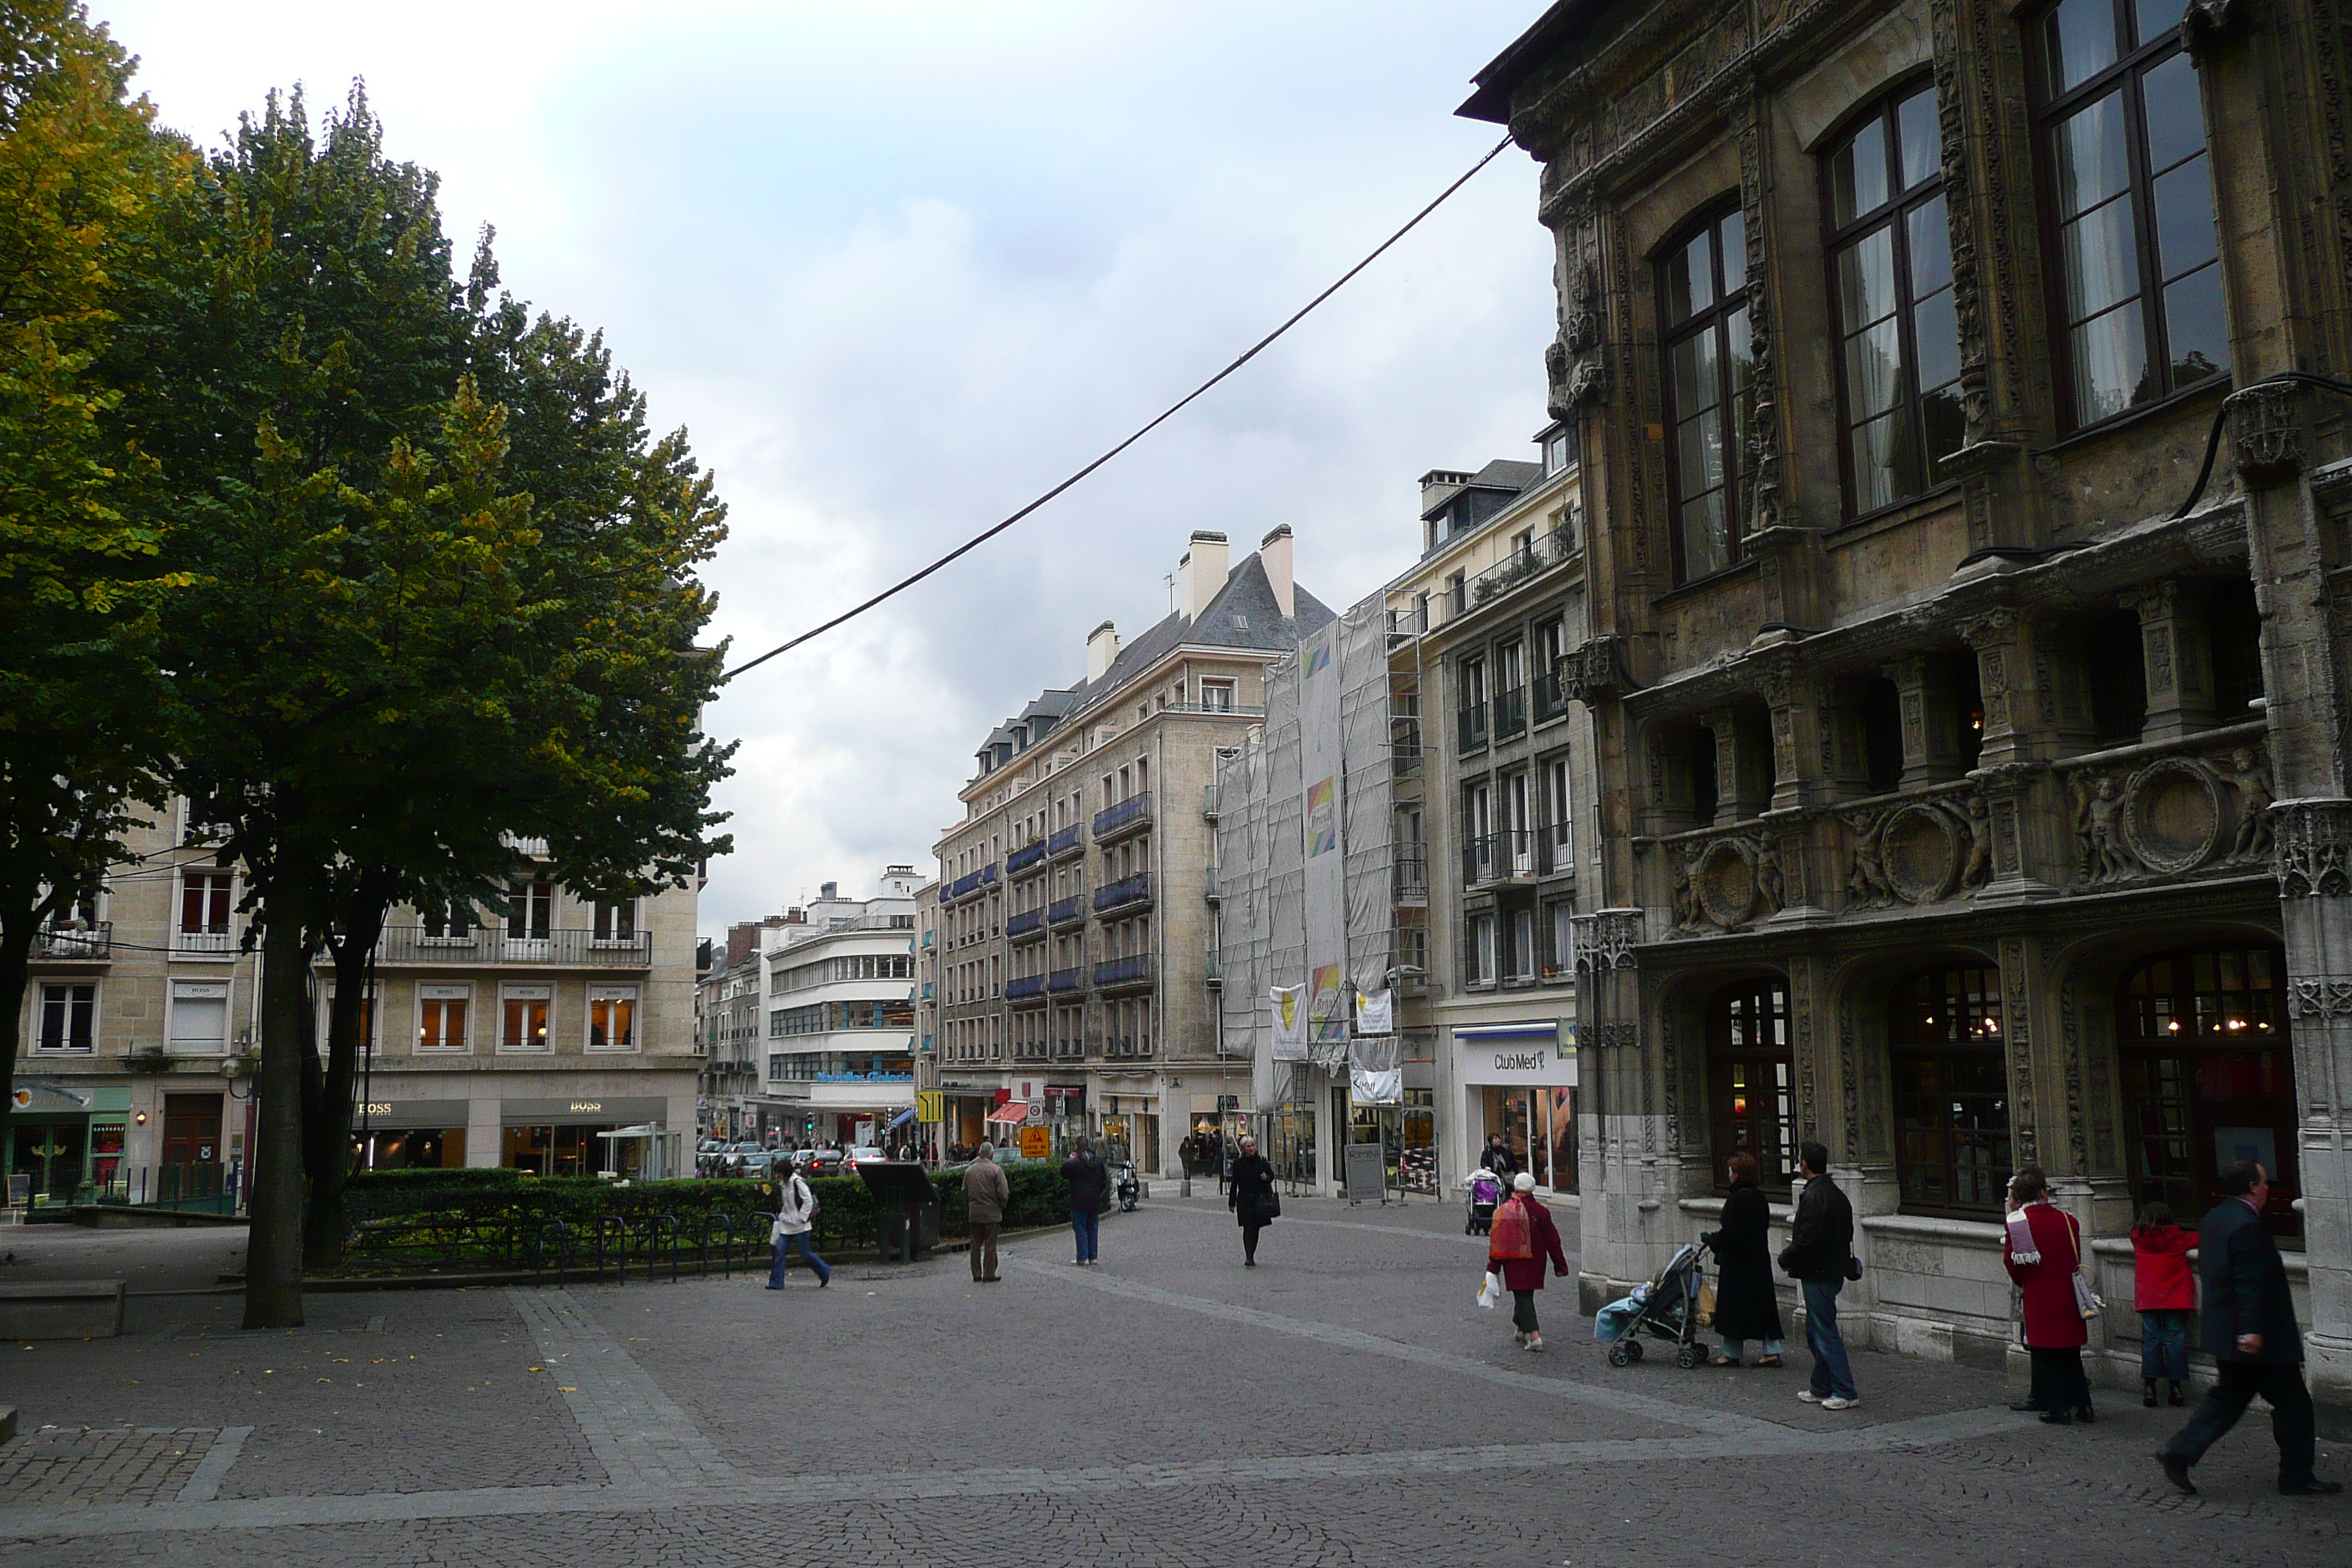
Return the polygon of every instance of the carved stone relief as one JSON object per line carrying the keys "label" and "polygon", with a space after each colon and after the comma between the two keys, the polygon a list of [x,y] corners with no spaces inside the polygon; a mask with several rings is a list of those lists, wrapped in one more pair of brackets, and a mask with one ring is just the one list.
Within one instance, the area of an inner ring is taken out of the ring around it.
{"label": "carved stone relief", "polygon": [[2275,483],[2295,476],[2306,460],[2301,413],[2304,388],[2291,382],[2260,382],[2231,395],[2225,404],[2231,430],[2234,463],[2241,475],[2253,483]]}
{"label": "carved stone relief", "polygon": [[1640,910],[1603,910],[1591,915],[1570,918],[1575,965],[1579,974],[1596,974],[1634,967],[1633,950],[1642,936]]}
{"label": "carved stone relief", "polygon": [[2242,864],[2261,861],[2269,854],[2274,832],[2269,817],[2273,791],[2264,745],[2257,741],[2208,757],[2179,754],[2162,757],[2132,770],[2084,769],[2066,775],[2075,833],[2078,879],[2095,885],[2185,874],[2212,863]]}
{"label": "carved stone relief", "polygon": [[2352,799],[2306,799],[2277,803],[2271,811],[2275,835],[2274,867],[2283,898],[2352,897]]}
{"label": "carved stone relief", "polygon": [[1787,894],[1778,843],[1770,832],[1748,830],[1729,833],[1691,844],[1664,845],[1672,879],[1676,934],[1693,934],[1709,930],[1734,931],[1781,911]]}
{"label": "carved stone relief", "polygon": [[2011,1123],[2014,1163],[2019,1165],[2040,1163],[2033,1077],[2031,1014],[2025,964],[2025,944],[2022,938],[2002,938],[1999,947],[2005,1035],[2009,1057],[2008,1077],[2011,1101]]}
{"label": "carved stone relief", "polygon": [[1983,886],[1990,879],[1994,826],[1982,791],[1972,789],[1962,795],[1915,798],[1842,816],[1849,832],[1849,871],[1845,891],[1849,908],[1889,908],[1900,903],[1925,906]]}

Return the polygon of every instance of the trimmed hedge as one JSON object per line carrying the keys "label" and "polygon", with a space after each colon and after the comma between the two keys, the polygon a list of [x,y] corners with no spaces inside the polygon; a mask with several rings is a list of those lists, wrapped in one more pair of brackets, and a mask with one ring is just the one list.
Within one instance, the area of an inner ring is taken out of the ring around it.
{"label": "trimmed hedge", "polygon": [[[594,1258],[599,1234],[611,1235],[615,1218],[628,1256],[641,1260],[649,1247],[667,1252],[671,1237],[656,1216],[674,1218],[681,1254],[694,1254],[718,1215],[732,1222],[734,1241],[765,1256],[768,1217],[776,1210],[775,1185],[765,1181],[692,1179],[620,1185],[590,1176],[541,1178],[501,1167],[362,1172],[345,1189],[349,1261],[359,1265],[449,1264],[554,1266],[552,1237],[540,1255],[550,1222],[563,1221],[573,1267]],[[806,1178],[818,1201],[813,1242],[819,1251],[878,1247],[881,1217],[863,1179],[843,1175]],[[1005,1224],[1015,1226],[1055,1224],[1067,1216],[1067,1191],[1057,1163],[1013,1161],[1004,1164],[1011,1196]],[[940,1235],[961,1236],[966,1230],[961,1167],[930,1173],[940,1198]],[[728,1232],[723,1227],[709,1230],[714,1248],[723,1244]]]}

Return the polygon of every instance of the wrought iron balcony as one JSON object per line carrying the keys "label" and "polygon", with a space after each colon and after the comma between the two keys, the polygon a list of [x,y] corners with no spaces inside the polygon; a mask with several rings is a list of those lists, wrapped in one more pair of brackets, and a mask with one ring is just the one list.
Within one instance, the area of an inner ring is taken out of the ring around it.
{"label": "wrought iron balcony", "polygon": [[1047,911],[1047,923],[1055,928],[1083,921],[1087,911],[1086,895],[1082,892],[1064,899],[1054,900]]}
{"label": "wrought iron balcony", "polygon": [[30,962],[37,963],[103,963],[110,959],[111,921],[87,921],[76,928],[44,927],[37,932],[29,955]]}
{"label": "wrought iron balcony", "polygon": [[1105,992],[1148,988],[1156,984],[1156,962],[1151,954],[1136,954],[1104,961],[1096,964],[1093,971],[1095,989]]}
{"label": "wrought iron balcony", "polygon": [[1527,879],[1536,876],[1535,833],[1525,830],[1511,830],[1474,837],[1465,844],[1463,874],[1465,886],[1477,886],[1498,881]]}
{"label": "wrought iron balcony", "polygon": [[1507,739],[1522,732],[1526,730],[1527,695],[1525,686],[1517,686],[1496,691],[1493,706],[1493,732],[1496,740]]}
{"label": "wrought iron balcony", "polygon": [[1457,751],[1465,753],[1484,748],[1488,742],[1488,714],[1486,705],[1482,702],[1459,709],[1457,716]]}
{"label": "wrought iron balcony", "polygon": [[438,930],[419,926],[386,926],[380,937],[373,955],[378,965],[474,967],[520,964],[557,967],[643,969],[651,965],[651,932],[600,937],[592,930],[549,930],[534,935],[512,935],[500,929],[442,927]]}
{"label": "wrought iron balcony", "polygon": [[1135,795],[1096,814],[1092,825],[1093,836],[1097,843],[1112,840],[1149,827],[1152,821],[1152,795],[1147,791]]}
{"label": "wrought iron balcony", "polygon": [[1093,896],[1093,909],[1097,915],[1150,904],[1152,899],[1151,876],[1149,871],[1134,873],[1097,890]]}
{"label": "wrought iron balcony", "polygon": [[1535,723],[1540,725],[1566,715],[1570,705],[1562,692],[1559,672],[1555,669],[1538,676],[1533,683],[1533,716]]}
{"label": "wrought iron balcony", "polygon": [[1045,910],[1040,909],[1024,911],[1009,917],[1005,922],[1004,932],[1007,940],[1017,942],[1025,938],[1042,935],[1045,926]]}
{"label": "wrought iron balcony", "polygon": [[1024,872],[1045,863],[1047,857],[1047,847],[1045,841],[1037,841],[1013,850],[1007,855],[1004,864],[1007,877],[1017,877]]}
{"label": "wrought iron balcony", "polygon": [[1565,822],[1537,829],[1538,874],[1548,877],[1570,874],[1575,870],[1571,826]]}
{"label": "wrought iron balcony", "polygon": [[1086,980],[1085,972],[1077,967],[1054,971],[1047,978],[1045,989],[1048,994],[1064,995],[1084,992]]}
{"label": "wrought iron balcony", "polygon": [[1085,832],[1076,825],[1054,833],[1045,843],[1048,859],[1056,860],[1082,852],[1086,846]]}
{"label": "wrought iron balcony", "polygon": [[1042,1000],[1046,991],[1046,976],[1039,974],[1014,978],[1005,983],[1004,995],[1007,1002],[1016,1004]]}
{"label": "wrought iron balcony", "polygon": [[1425,903],[1428,896],[1427,861],[1418,854],[1398,857],[1392,865],[1392,893],[1395,901],[1401,903]]}

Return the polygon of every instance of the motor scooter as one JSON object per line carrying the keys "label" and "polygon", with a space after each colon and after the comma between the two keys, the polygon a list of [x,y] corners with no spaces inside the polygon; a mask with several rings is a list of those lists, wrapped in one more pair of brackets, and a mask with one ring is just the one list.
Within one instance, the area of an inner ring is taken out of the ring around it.
{"label": "motor scooter", "polygon": [[1121,1162],[1118,1169],[1116,1190],[1119,1212],[1131,1213],[1136,1210],[1139,1193],[1139,1186],[1134,1164],[1130,1162]]}

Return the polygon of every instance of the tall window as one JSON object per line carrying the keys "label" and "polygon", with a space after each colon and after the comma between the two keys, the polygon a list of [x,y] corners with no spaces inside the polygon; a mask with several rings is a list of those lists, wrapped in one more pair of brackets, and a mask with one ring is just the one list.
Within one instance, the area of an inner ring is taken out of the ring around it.
{"label": "tall window", "polygon": [[614,902],[599,902],[594,905],[593,924],[593,940],[599,942],[628,942],[634,941],[636,933],[635,900]]}
{"label": "tall window", "polygon": [[552,1048],[547,1028],[551,994],[548,987],[530,986],[508,986],[502,997],[503,1014],[500,1049],[509,1052],[541,1052]]}
{"label": "tall window", "polygon": [[178,946],[197,951],[227,950],[231,937],[232,873],[225,872],[186,872],[182,879]]}
{"label": "tall window", "polygon": [[1925,489],[1931,481],[1933,462],[1958,448],[1963,434],[1958,383],[1959,355],[1935,89],[1925,83],[1886,100],[1832,150],[1825,167],[1832,281],[1839,324],[1843,457],[1851,512],[1864,513]]}
{"label": "tall window", "polygon": [[39,988],[38,1048],[48,1051],[89,1052],[93,1050],[96,1000],[95,984],[44,984]]}
{"label": "tall window", "polygon": [[1563,753],[1546,760],[1542,764],[1542,781],[1544,869],[1550,874],[1572,868],[1572,801],[1570,758]]}
{"label": "tall window", "polygon": [[418,1051],[463,1051],[468,1047],[467,1017],[471,994],[469,985],[419,985],[417,1047]]}
{"label": "tall window", "polygon": [[545,941],[550,937],[551,924],[552,888],[550,882],[542,880],[512,882],[509,890],[509,911],[508,919],[508,934],[510,939]]}
{"label": "tall window", "polygon": [[2180,1216],[2200,1213],[2213,1202],[2219,1163],[2242,1157],[2258,1160],[2272,1177],[2271,1198],[2263,1217],[2270,1230],[2284,1238],[2302,1236],[2302,1218],[2291,1206],[2300,1193],[2294,1077],[2285,1009],[2285,968],[2284,950],[2273,945],[2231,945],[2180,951],[2148,960],[2128,973],[2117,996],[2116,1014],[2135,1202],[2162,1200]]}
{"label": "tall window", "polygon": [[2002,1049],[2002,1006],[1999,971],[1990,966],[1953,966],[1917,974],[1897,986],[1888,1005],[1889,1043],[1896,1129],[1898,1174],[1905,1210],[1983,1215],[2000,1212],[2012,1167],[2007,1079]]}
{"label": "tall window", "polygon": [[1739,559],[1747,478],[1739,469],[1753,396],[1746,286],[1746,247],[1743,217],[1736,206],[1714,217],[1664,258],[1660,287],[1665,345],[1666,412],[1670,431],[1670,491],[1675,519],[1675,549],[1678,580],[1692,581],[1719,571]]}
{"label": "tall window", "polygon": [[635,987],[590,987],[588,998],[588,1049],[592,1051],[633,1051],[635,1047]]}
{"label": "tall window", "polygon": [[1792,1058],[1787,994],[1781,980],[1774,978],[1739,983],[1718,991],[1710,1000],[1706,1022],[1709,1102],[1716,1183],[1719,1190],[1727,1186],[1727,1163],[1734,1152],[1747,1152],[1757,1157],[1765,1186],[1789,1186],[1792,1181],[1796,1140]]}
{"label": "tall window", "polygon": [[2051,271],[2064,348],[2059,365],[2074,425],[2087,426],[2220,374],[2229,363],[2210,171],[2195,68],[2179,45],[2180,17],[2166,0],[2061,0],[2038,28],[2038,80],[2055,253]]}

